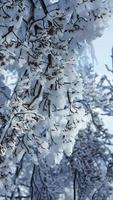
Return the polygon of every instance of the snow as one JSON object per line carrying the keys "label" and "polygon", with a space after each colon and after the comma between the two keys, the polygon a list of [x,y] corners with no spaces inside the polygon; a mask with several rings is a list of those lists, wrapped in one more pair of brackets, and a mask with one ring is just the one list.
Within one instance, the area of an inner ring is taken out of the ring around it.
{"label": "snow", "polygon": [[60,0],[50,0],[51,3],[56,3]]}
{"label": "snow", "polygon": [[11,91],[11,93],[12,93],[15,87],[16,83],[18,79],[18,74],[16,70],[14,71],[7,70],[7,72],[5,69],[4,74],[4,84],[8,86]]}
{"label": "snow", "polygon": [[[73,152],[74,145],[77,140],[77,136],[81,129],[85,132],[88,122],[94,117],[94,123],[98,124],[98,116],[96,117],[91,113],[86,113],[86,107],[79,101],[84,98],[85,88],[80,72],[77,71],[77,64],[84,67],[90,62],[92,56],[95,61],[94,50],[91,42],[98,36],[100,36],[107,24],[110,17],[113,5],[110,0],[104,1],[97,0],[93,1],[67,0],[26,1],[24,1],[12,1],[11,8],[6,7],[7,1],[4,9],[9,13],[10,17],[5,17],[6,13],[2,10],[2,17],[6,26],[0,33],[1,37],[0,43],[5,50],[6,62],[6,67],[4,71],[4,84],[8,86],[12,94],[16,85],[18,78],[19,80],[14,97],[11,101],[10,106],[9,120],[2,132],[0,140],[6,148],[7,146],[5,163],[7,169],[4,173],[12,172],[5,180],[4,189],[12,181],[11,176],[15,178],[14,184],[12,184],[12,189],[17,193],[15,182],[17,183],[17,188],[21,187],[20,192],[27,193],[18,183],[19,177],[12,173],[14,165],[16,169],[15,159],[22,169],[22,172],[20,176],[27,176],[23,178],[24,179],[30,180],[30,189],[37,187],[39,193],[41,187],[41,199],[48,199],[47,194],[54,192],[54,200],[73,199],[72,193],[73,170],[74,168],[68,160],[63,157],[70,158]],[[26,166],[30,164],[36,168],[29,171],[25,174]],[[26,153],[25,158],[25,166],[21,166],[21,164],[24,152]],[[56,181],[52,174],[51,170],[57,171]],[[94,87],[89,84],[86,88],[89,92]],[[27,71],[21,75],[18,71],[22,71],[25,66]],[[12,141],[8,142],[6,135]],[[34,178],[29,177],[30,172]],[[11,194],[10,184],[8,190]],[[56,191],[51,191],[53,186]],[[36,194],[32,193],[34,199]],[[81,153],[82,144],[79,152]],[[90,51],[91,57],[88,57]],[[85,147],[89,145],[84,143]],[[82,46],[80,50],[78,46]],[[43,196],[46,192],[46,197]],[[68,161],[69,166],[66,165]],[[36,2],[36,8],[34,5]],[[88,153],[86,148],[86,153]],[[87,164],[90,169],[89,164]]]}

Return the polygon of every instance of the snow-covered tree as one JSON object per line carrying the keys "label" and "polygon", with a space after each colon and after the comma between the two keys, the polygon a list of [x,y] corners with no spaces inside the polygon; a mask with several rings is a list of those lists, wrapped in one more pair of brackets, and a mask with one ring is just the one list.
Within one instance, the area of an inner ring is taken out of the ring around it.
{"label": "snow-covered tree", "polygon": [[[113,167],[112,169],[113,158],[111,153],[109,149],[106,145],[107,141],[106,140],[106,136],[103,140],[102,136],[101,131],[98,130],[92,122],[91,121],[88,125],[87,129],[83,130],[80,131],[76,139],[75,146],[72,154],[71,163],[73,174],[74,197],[74,200],[79,199],[81,200],[86,199],[90,199],[97,200],[108,199],[111,195],[113,198],[113,189],[112,185],[113,179],[112,173]],[[99,121],[98,123],[98,127],[100,124],[101,128],[102,126]],[[103,129],[104,134],[106,130]]]}
{"label": "snow-covered tree", "polygon": [[[2,93],[7,100],[1,107],[1,117],[0,156],[1,160],[0,165],[0,173],[1,181],[0,194],[2,199],[19,199],[62,200],[72,199],[77,200],[94,198],[95,189],[99,190],[103,179],[100,176],[98,167],[91,166],[92,171],[89,178],[92,178],[93,171],[97,169],[97,174],[101,180],[94,181],[94,186],[89,184],[91,180],[86,182],[86,187],[86,194],[79,194],[85,191],[79,188],[77,196],[74,195],[77,190],[76,185],[73,185],[73,172],[82,156],[84,149],[81,148],[80,157],[78,157],[79,147],[75,156],[75,150],[79,145],[77,142],[81,131],[87,135],[87,126],[90,121],[97,130],[91,130],[92,141],[91,145],[100,145],[100,156],[104,156],[105,152],[101,152],[103,145],[102,141],[93,141],[93,137],[99,134],[105,137],[109,136],[98,121],[98,117],[93,109],[97,106],[90,101],[93,95],[87,96],[91,88],[90,84],[95,81],[94,77],[87,79],[79,69],[80,63],[80,59],[87,64],[82,56],[85,54],[86,45],[92,50],[91,41],[101,34],[103,30],[107,25],[108,20],[112,19],[113,2],[110,0],[105,1],[95,0],[28,0],[20,1],[10,0],[8,1],[0,0],[0,34],[1,38],[0,45],[0,59],[1,67],[0,72],[2,76],[10,71],[18,70],[18,80],[11,94],[6,96],[5,90]],[[96,154],[94,157],[98,162],[99,158],[95,157],[98,153],[98,147],[95,147]],[[85,165],[82,167],[82,161],[80,170],[85,170]],[[74,165],[74,157],[78,158],[77,162]],[[84,144],[87,146],[89,141],[84,140]],[[81,175],[79,182],[81,187],[82,180]],[[92,147],[91,151],[88,150],[91,157]],[[88,153],[85,158],[88,159]],[[105,163],[108,162],[106,157]],[[93,190],[89,193],[89,189]]]}

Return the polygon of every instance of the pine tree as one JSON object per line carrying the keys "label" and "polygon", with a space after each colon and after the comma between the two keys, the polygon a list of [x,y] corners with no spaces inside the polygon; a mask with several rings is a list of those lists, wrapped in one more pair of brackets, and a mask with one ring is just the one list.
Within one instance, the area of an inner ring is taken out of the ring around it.
{"label": "pine tree", "polygon": [[[76,186],[73,181],[75,174],[73,170],[79,166],[78,163],[82,156],[84,149],[81,149],[80,157],[78,157],[79,147],[75,156],[75,150],[78,146],[78,139],[81,144],[80,133],[84,132],[83,139],[89,132],[88,125],[91,121],[96,130],[91,130],[91,144],[95,146],[96,156],[98,153],[98,145],[103,161],[103,156],[107,156],[103,151],[103,143],[98,140],[94,141],[93,135],[108,136],[101,123],[96,123],[99,119],[94,110],[96,102],[93,98],[94,105],[90,100],[94,94],[87,96],[91,89],[89,84],[95,81],[94,77],[84,79],[83,75],[78,68],[79,59],[84,55],[85,43],[90,44],[93,39],[100,35],[101,31],[106,27],[108,19],[111,19],[113,5],[110,0],[104,1],[97,0],[93,1],[89,0],[84,1],[62,0],[42,0],[36,1],[31,0],[17,1],[13,0],[5,1],[0,0],[0,10],[1,8],[0,25],[1,29],[0,34],[2,39],[0,43],[1,51],[0,55],[1,69],[1,74],[5,73],[8,68],[11,70],[14,66],[19,73],[19,77],[16,86],[7,101],[1,109],[1,117],[2,121],[0,143],[0,155],[1,163],[0,167],[1,187],[0,194],[2,199],[28,199],[53,200],[74,199],[78,200],[90,198],[95,198],[94,185],[98,191],[97,186],[101,184],[103,180],[99,173],[102,169],[95,168],[92,162],[90,178],[93,178],[92,173],[96,170],[98,178],[90,185],[91,180],[87,182],[82,171],[83,177],[79,176],[80,187]],[[83,169],[81,161],[81,170],[87,171],[84,164]],[[88,145],[89,140],[85,139],[84,145]],[[78,158],[77,162],[73,163],[74,156]],[[79,194],[84,191],[84,187],[87,188],[84,194]],[[93,146],[90,152],[90,157],[93,150]],[[85,159],[89,159],[87,154]]]}

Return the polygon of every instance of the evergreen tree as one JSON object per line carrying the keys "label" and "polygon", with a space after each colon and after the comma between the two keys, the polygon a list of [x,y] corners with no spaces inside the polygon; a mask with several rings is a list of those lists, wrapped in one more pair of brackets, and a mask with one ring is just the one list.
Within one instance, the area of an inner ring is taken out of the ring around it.
{"label": "evergreen tree", "polygon": [[[85,67],[88,63],[83,58],[85,54],[86,44],[90,46],[92,40],[99,36],[103,30],[107,25],[108,20],[112,19],[113,2],[109,0],[105,1],[95,0],[67,0],[26,0],[22,1],[10,0],[9,1],[1,0],[0,3],[0,36],[1,34],[0,49],[1,75],[5,75],[7,71],[18,71],[18,80],[15,87],[10,95],[6,96],[5,90],[1,93],[7,100],[2,104],[0,113],[1,125],[0,148],[0,195],[2,199],[54,200],[72,200],[83,200],[91,199],[96,200],[97,196],[101,195],[99,200],[106,199],[110,196],[109,177],[108,172],[104,172],[100,165],[109,165],[112,159],[110,151],[106,153],[107,150],[106,143],[111,137],[104,128],[102,123],[98,115],[95,111],[97,104],[95,100],[95,75],[88,72],[87,78],[84,76],[87,71],[81,72],[80,67],[80,58],[82,58]],[[100,192],[106,188],[106,194]],[[91,170],[88,167],[90,162]],[[105,177],[109,178],[105,182]]]}

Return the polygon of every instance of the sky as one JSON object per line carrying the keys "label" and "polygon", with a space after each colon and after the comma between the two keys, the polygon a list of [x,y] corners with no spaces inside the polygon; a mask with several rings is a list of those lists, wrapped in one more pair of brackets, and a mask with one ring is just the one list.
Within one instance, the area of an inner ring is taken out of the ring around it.
{"label": "sky", "polygon": [[111,50],[113,46],[113,24],[112,24],[107,28],[106,28],[103,34],[103,36],[100,36],[102,37],[95,39],[97,40],[94,40],[93,44],[95,49],[95,53],[97,60],[97,64],[95,65],[95,69],[99,74],[103,75],[103,73],[107,73],[107,70],[105,68],[105,64],[106,64],[110,67],[112,66],[111,51]]}
{"label": "sky", "polygon": [[[109,78],[113,80],[113,78],[111,74],[107,72],[106,67],[105,69],[105,64],[107,64],[111,69],[112,65],[112,61],[111,54],[112,54],[111,52],[113,45],[113,24],[111,24],[110,27],[107,28],[104,32],[102,37],[96,39],[93,43],[95,51],[95,53],[97,60],[97,64],[95,64],[95,71],[100,75],[102,75],[107,74]],[[103,121],[104,119],[104,123],[106,127],[107,129],[108,127],[109,132],[112,133],[113,129],[113,117],[110,117],[104,116]]]}

